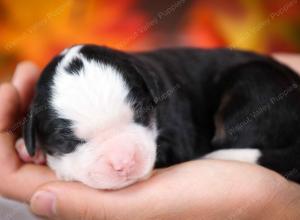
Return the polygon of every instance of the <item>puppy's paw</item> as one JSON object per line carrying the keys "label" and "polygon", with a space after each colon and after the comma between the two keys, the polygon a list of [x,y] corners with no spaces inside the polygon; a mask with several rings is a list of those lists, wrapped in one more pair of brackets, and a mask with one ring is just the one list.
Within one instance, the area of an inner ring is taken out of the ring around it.
{"label": "puppy's paw", "polygon": [[19,138],[21,139],[18,139],[15,145],[16,151],[17,151],[20,158],[23,162],[28,163],[32,163],[41,165],[46,163],[46,159],[44,153],[39,149],[38,148],[34,156],[32,157],[29,155],[25,146],[25,143],[23,138]]}

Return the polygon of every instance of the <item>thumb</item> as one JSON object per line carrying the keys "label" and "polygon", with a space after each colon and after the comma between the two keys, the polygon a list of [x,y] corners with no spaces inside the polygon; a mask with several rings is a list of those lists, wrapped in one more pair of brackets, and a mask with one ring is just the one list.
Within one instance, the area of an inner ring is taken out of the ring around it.
{"label": "thumb", "polygon": [[91,219],[96,220],[111,219],[107,214],[106,206],[105,201],[107,197],[108,192],[100,191],[95,190],[78,183],[60,182],[54,182],[40,187],[32,197],[30,202],[31,210],[37,215],[54,219],[68,220]]}

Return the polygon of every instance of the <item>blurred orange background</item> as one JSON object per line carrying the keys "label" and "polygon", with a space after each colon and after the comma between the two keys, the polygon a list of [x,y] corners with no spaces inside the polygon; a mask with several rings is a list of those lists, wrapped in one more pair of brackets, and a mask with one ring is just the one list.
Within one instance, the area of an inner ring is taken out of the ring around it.
{"label": "blurred orange background", "polygon": [[47,0],[43,1],[37,0],[0,0],[0,81],[4,81],[9,79],[17,62],[29,59],[37,63],[42,67],[57,53],[64,48],[74,44],[91,43],[105,45],[124,50],[140,50],[160,47],[181,46],[216,47],[226,47],[248,49],[263,53],[282,52],[300,52],[300,0],[214,0],[128,0]]}

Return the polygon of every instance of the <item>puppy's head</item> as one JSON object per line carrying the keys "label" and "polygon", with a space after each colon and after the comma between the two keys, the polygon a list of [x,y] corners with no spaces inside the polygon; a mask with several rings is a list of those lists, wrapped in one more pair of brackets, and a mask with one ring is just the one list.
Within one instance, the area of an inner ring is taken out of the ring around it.
{"label": "puppy's head", "polygon": [[65,50],[50,63],[43,72],[38,84],[35,97],[30,110],[30,114],[24,128],[24,136],[27,149],[30,154],[34,155],[37,143],[46,154],[48,164],[61,179],[80,181],[92,187],[102,189],[115,189],[124,187],[149,176],[155,163],[156,153],[156,139],[157,135],[155,117],[155,111],[152,90],[141,73],[132,62],[131,55],[103,47],[88,45],[83,46],[79,45]]}

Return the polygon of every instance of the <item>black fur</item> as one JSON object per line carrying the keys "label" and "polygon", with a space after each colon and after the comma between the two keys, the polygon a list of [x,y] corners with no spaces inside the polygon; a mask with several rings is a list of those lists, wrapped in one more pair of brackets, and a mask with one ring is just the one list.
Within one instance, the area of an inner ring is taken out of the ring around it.
{"label": "black fur", "polygon": [[67,72],[71,73],[78,74],[79,72],[83,67],[83,62],[78,58],[74,58],[76,59],[73,59],[69,65],[70,66],[68,66],[65,68]]}
{"label": "black fur", "polygon": [[[212,151],[229,148],[259,148],[263,154],[259,160],[260,164],[287,176],[292,180],[300,182],[300,80],[295,72],[270,58],[252,53],[226,49],[207,50],[186,48],[176,49],[163,49],[150,52],[136,53],[126,53],[104,47],[92,45],[86,45],[80,51],[85,57],[109,64],[119,69],[130,88],[128,100],[133,99],[138,101],[134,107],[135,111],[135,121],[146,126],[152,126],[154,117],[159,131],[156,167],[163,167],[198,158]],[[34,152],[34,135],[36,134],[43,150],[50,154],[61,154],[73,151],[78,143],[85,140],[77,140],[72,133],[69,122],[63,119],[58,119],[56,114],[49,106],[48,100],[51,95],[51,86],[54,69],[62,57],[58,55],[45,69],[38,85],[33,107],[45,105],[49,107],[35,115],[25,128],[25,139],[29,147],[29,152]],[[73,61],[68,68],[70,74],[78,72],[78,68],[85,68],[78,62]],[[26,131],[31,128],[31,132]],[[293,171],[293,175],[288,174]]]}
{"label": "black fur", "polygon": [[[56,112],[51,107],[50,102],[50,98],[52,94],[51,86],[53,85],[53,78],[55,74],[55,69],[61,60],[63,56],[57,56],[52,60],[44,70],[38,83],[36,90],[36,94],[33,102],[31,107],[30,114],[27,118],[24,128],[24,137],[26,146],[29,153],[32,157],[34,155],[37,143],[38,142],[40,147],[45,153],[58,155],[74,151],[76,147],[79,143],[84,141],[77,138],[73,133],[71,127],[71,121],[64,119],[58,117]],[[70,71],[71,74],[75,73],[77,66],[70,65],[69,67],[76,68]]]}

